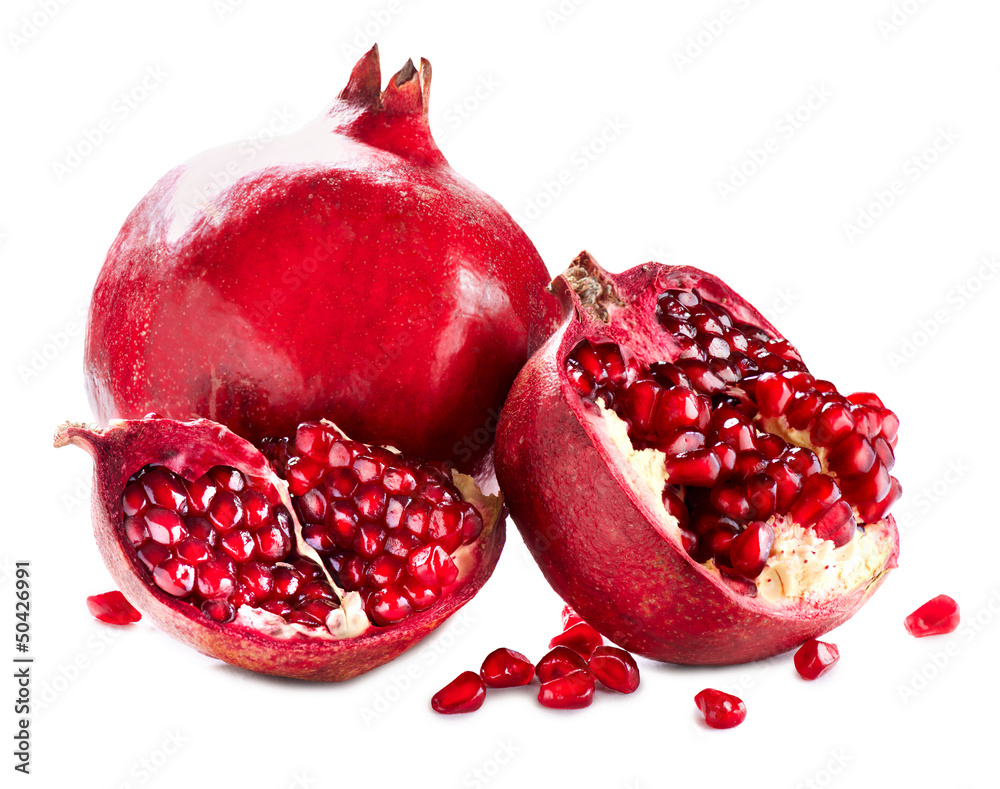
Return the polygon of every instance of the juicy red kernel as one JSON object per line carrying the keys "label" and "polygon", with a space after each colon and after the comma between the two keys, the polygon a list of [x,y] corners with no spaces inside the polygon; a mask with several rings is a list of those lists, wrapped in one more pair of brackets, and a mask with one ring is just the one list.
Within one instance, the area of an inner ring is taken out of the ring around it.
{"label": "juicy red kernel", "polygon": [[540,682],[545,683],[574,671],[590,671],[586,660],[577,652],[565,646],[556,646],[541,659],[536,666],[535,670]]}
{"label": "juicy red kernel", "polygon": [[959,607],[955,600],[946,595],[940,595],[925,603],[907,616],[904,622],[907,632],[916,637],[922,637],[950,633],[956,630],[960,622],[960,612]]}
{"label": "juicy red kernel", "polygon": [[86,600],[88,609],[93,616],[99,620],[108,624],[123,625],[138,622],[141,618],[140,612],[132,606],[120,591],[115,590],[106,593],[90,596]]}
{"label": "juicy red kernel", "polygon": [[432,710],[442,714],[456,714],[472,712],[481,708],[484,702],[486,693],[486,687],[481,677],[472,671],[465,671],[434,695],[431,701]]}
{"label": "juicy red kernel", "polygon": [[577,670],[543,683],[539,689],[538,700],[543,706],[555,709],[580,709],[590,706],[593,701],[595,686],[594,675],[588,670]]}
{"label": "juicy red kernel", "polygon": [[794,665],[799,674],[806,680],[814,680],[828,672],[839,659],[839,650],[835,644],[819,641],[815,639],[810,639],[803,643],[794,656]]}
{"label": "juicy red kernel", "polygon": [[694,698],[695,703],[705,719],[706,724],[711,728],[722,729],[732,728],[742,723],[746,716],[746,708],[744,702],[736,696],[714,689],[706,688],[698,693]]}
{"label": "juicy red kernel", "polygon": [[485,658],[480,671],[480,675],[486,687],[501,688],[522,686],[531,682],[535,675],[535,668],[533,663],[522,653],[506,648],[501,648],[493,651]]}
{"label": "juicy red kernel", "polygon": [[562,626],[564,630],[568,629],[574,625],[585,621],[583,619],[570,605],[566,604],[563,608],[561,615]]}
{"label": "juicy red kernel", "polygon": [[582,621],[566,629],[558,635],[552,638],[549,644],[550,649],[560,646],[567,647],[575,651],[585,658],[589,659],[595,649],[603,644],[603,638],[597,630],[585,622]]}
{"label": "juicy red kernel", "polygon": [[617,647],[601,645],[595,649],[589,660],[589,666],[596,679],[607,688],[614,691],[624,693],[632,693],[638,688],[640,679],[638,666],[631,654]]}

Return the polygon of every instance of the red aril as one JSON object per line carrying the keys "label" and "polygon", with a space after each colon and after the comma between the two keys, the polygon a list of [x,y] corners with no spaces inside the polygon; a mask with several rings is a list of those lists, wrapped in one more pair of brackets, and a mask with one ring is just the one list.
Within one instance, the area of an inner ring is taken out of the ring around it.
{"label": "red aril", "polygon": [[87,450],[95,460],[95,533],[100,551],[116,582],[162,629],[204,653],[253,671],[314,680],[344,680],[387,662],[426,635],[473,596],[492,573],[504,540],[499,497],[483,496],[473,480],[440,464],[413,460],[390,450],[349,440],[330,422],[303,422],[293,435],[263,441],[263,452],[224,427],[204,419],[187,422],[152,418],[119,422],[104,431],[67,423],[56,435],[56,445],[76,444]]}
{"label": "red aril", "polygon": [[746,716],[746,708],[744,702],[736,696],[714,689],[704,689],[694,697],[695,702],[705,719],[706,724],[711,728],[720,729],[726,729],[734,727],[742,723]]}
{"label": "red aril", "polygon": [[940,595],[925,603],[905,618],[905,625],[907,632],[916,637],[922,637],[950,633],[957,629],[960,622],[960,612],[959,607],[955,600],[946,595]]}
{"label": "red aril", "polygon": [[638,667],[633,657],[626,651],[616,647],[602,645],[595,649],[589,660],[589,667],[597,680],[608,689],[626,694],[634,692],[638,687],[640,679]]}
{"label": "red aril", "polygon": [[211,418],[255,443],[266,436],[289,435],[302,421],[332,418],[356,439],[394,445],[410,456],[448,460],[472,474],[488,459],[499,408],[526,355],[555,328],[559,308],[544,289],[550,277],[533,244],[499,204],[452,169],[433,140],[428,123],[431,64],[407,62],[382,91],[378,50],[373,47],[358,63],[331,109],[296,133],[274,140],[247,158],[243,142],[211,150],[168,172],[136,206],[117,235],[96,284],[89,314],[85,361],[88,394],[98,419],[139,418],[151,410],[173,419]]}
{"label": "red aril", "polygon": [[480,676],[487,687],[500,688],[521,686],[530,683],[535,674],[535,667],[527,657],[521,653],[507,648],[500,648],[490,653],[485,659],[480,670]]}
{"label": "red aril", "polygon": [[561,618],[563,630],[567,630],[573,626],[584,621],[569,605],[564,605]]}
{"label": "red aril", "polygon": [[431,704],[433,710],[442,714],[456,714],[476,711],[481,708],[485,700],[486,690],[483,680],[479,675],[471,671],[465,671],[433,696]]}
{"label": "red aril", "polygon": [[129,602],[120,591],[115,590],[105,593],[87,597],[87,607],[91,614],[100,621],[111,624],[122,625],[136,622],[141,619],[141,613],[133,606]]}
{"label": "red aril", "polygon": [[826,673],[839,659],[839,650],[835,644],[819,641],[815,639],[809,639],[796,652],[794,656],[794,664],[800,676],[807,680],[814,680]]}
{"label": "red aril", "polygon": [[520,372],[501,415],[495,453],[498,478],[513,518],[549,583],[580,617],[613,642],[646,657],[678,663],[725,664],[759,659],[788,650],[831,629],[853,615],[896,565],[898,534],[889,510],[902,490],[891,474],[899,421],[873,393],[841,394],[833,383],[810,374],[798,351],[759,312],[717,278],[698,269],[649,263],[619,274],[609,274],[584,252],[552,286],[566,307],[566,321]]}
{"label": "red aril", "polygon": [[574,650],[564,646],[557,646],[545,655],[538,663],[535,670],[539,680],[543,684],[576,671],[589,672],[587,660]]}
{"label": "red aril", "polygon": [[552,638],[549,644],[550,649],[559,646],[565,646],[577,652],[585,658],[589,658],[597,647],[603,644],[603,639],[599,632],[585,622],[581,621],[570,626],[558,635]]}
{"label": "red aril", "polygon": [[556,709],[578,709],[590,706],[593,701],[595,686],[594,674],[584,670],[576,670],[543,683],[539,689],[538,700],[543,706]]}

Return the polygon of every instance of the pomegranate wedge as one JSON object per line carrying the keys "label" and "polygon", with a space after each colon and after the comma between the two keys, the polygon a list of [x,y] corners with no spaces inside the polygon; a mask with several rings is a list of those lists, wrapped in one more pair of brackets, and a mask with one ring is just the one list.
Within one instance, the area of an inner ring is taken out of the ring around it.
{"label": "pomegranate wedge", "polygon": [[93,513],[97,545],[116,583],[161,629],[206,654],[252,671],[311,680],[342,681],[389,661],[429,633],[475,594],[493,571],[505,538],[499,497],[483,497],[472,479],[438,464],[410,460],[393,451],[350,441],[330,422],[303,422],[292,436],[264,442],[264,453],[219,424],[206,420],[184,422],[152,417],[141,420],[118,421],[105,430],[67,423],[56,433],[55,446],[75,444],[90,452],[95,462]]}
{"label": "pomegranate wedge", "polygon": [[833,384],[810,374],[796,349],[760,313],[718,279],[698,269],[650,263],[613,276],[584,253],[551,286],[567,308],[565,323],[520,372],[502,413],[496,443],[497,475],[513,518],[546,578],[572,608],[612,641],[646,657],[678,663],[727,664],[759,659],[793,648],[843,622],[857,610],[896,564],[899,538],[889,510],[901,492],[891,474],[899,419],[872,393],[842,395]]}

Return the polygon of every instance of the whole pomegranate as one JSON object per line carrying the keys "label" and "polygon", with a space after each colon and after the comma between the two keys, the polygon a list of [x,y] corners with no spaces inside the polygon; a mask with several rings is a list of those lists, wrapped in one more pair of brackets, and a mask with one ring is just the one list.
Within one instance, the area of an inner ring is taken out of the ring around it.
{"label": "whole pomegranate", "polygon": [[209,151],[166,174],[132,211],[111,248],[97,282],[90,309],[85,356],[88,395],[99,421],[140,417],[151,411],[173,418],[205,417],[224,424],[251,441],[292,432],[301,421],[329,417],[358,440],[390,444],[412,456],[452,461],[471,474],[485,468],[498,413],[508,389],[530,351],[556,327],[559,305],[542,289],[549,276],[532,243],[499,204],[452,170],[432,139],[427,116],[431,65],[407,63],[382,92],[378,52],[375,47],[356,64],[348,83],[329,112],[292,135],[274,141],[250,157],[242,143]]}
{"label": "whole pomegranate", "polygon": [[441,464],[415,461],[390,450],[351,441],[329,421],[302,422],[291,435],[265,440],[261,451],[223,426],[205,419],[183,422],[151,416],[143,420],[119,420],[106,430],[67,423],[56,433],[56,447],[75,443],[94,457],[93,520],[99,550],[121,591],[162,629],[204,653],[257,672],[313,680],[344,680],[387,662],[426,635],[471,598],[492,573],[505,539],[499,497],[482,495],[474,480]]}
{"label": "whole pomegranate", "polygon": [[550,584],[583,618],[616,643],[647,657],[676,663],[723,664],[750,661],[786,651],[850,618],[896,564],[899,537],[889,510],[902,491],[891,475],[898,420],[873,393],[840,394],[832,383],[811,376],[796,349],[750,305],[718,279],[698,269],[650,263],[613,276],[584,253],[552,285],[567,307],[566,321],[520,372],[502,413],[495,446],[497,476],[513,518]]}

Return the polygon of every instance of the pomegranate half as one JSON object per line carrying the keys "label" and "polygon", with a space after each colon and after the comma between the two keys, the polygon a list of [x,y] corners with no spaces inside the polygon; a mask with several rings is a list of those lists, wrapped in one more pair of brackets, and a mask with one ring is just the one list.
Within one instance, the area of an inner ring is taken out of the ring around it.
{"label": "pomegranate half", "polygon": [[832,383],[810,376],[798,352],[760,313],[718,279],[698,269],[649,263],[614,276],[584,253],[551,285],[568,310],[563,325],[529,361],[515,382],[502,413],[495,446],[497,475],[512,517],[551,586],[590,624],[628,650],[658,660],[690,664],[729,664],[759,659],[793,648],[843,622],[857,610],[897,563],[898,535],[889,509],[901,492],[891,473],[898,420],[873,393],[840,395]]}
{"label": "pomegranate half", "polygon": [[205,419],[183,422],[151,416],[142,420],[116,421],[107,430],[66,423],[56,434],[55,445],[79,445],[94,457],[93,522],[99,550],[120,590],[164,631],[208,655],[257,672],[304,679],[331,681],[348,679],[391,660],[432,630],[473,596],[491,574],[504,543],[504,525],[499,497],[482,495],[472,478],[438,464],[410,460],[391,450],[350,441],[330,422],[303,422],[291,436],[264,441],[263,452],[223,426]]}
{"label": "pomegranate half", "polygon": [[560,308],[543,289],[550,276],[530,240],[498,203],[452,170],[431,136],[428,119],[431,64],[407,62],[382,92],[378,51],[374,46],[355,66],[348,83],[329,112],[296,132],[249,151],[243,142],[208,151],[166,174],[131,212],[109,252],[92,295],[85,352],[87,391],[97,419],[138,418],[152,411],[173,419],[211,418],[256,444],[264,437],[289,434],[303,420],[330,418],[358,440],[393,445],[409,456],[451,461],[470,474],[486,467],[498,413],[510,385],[529,354],[556,327]]}

